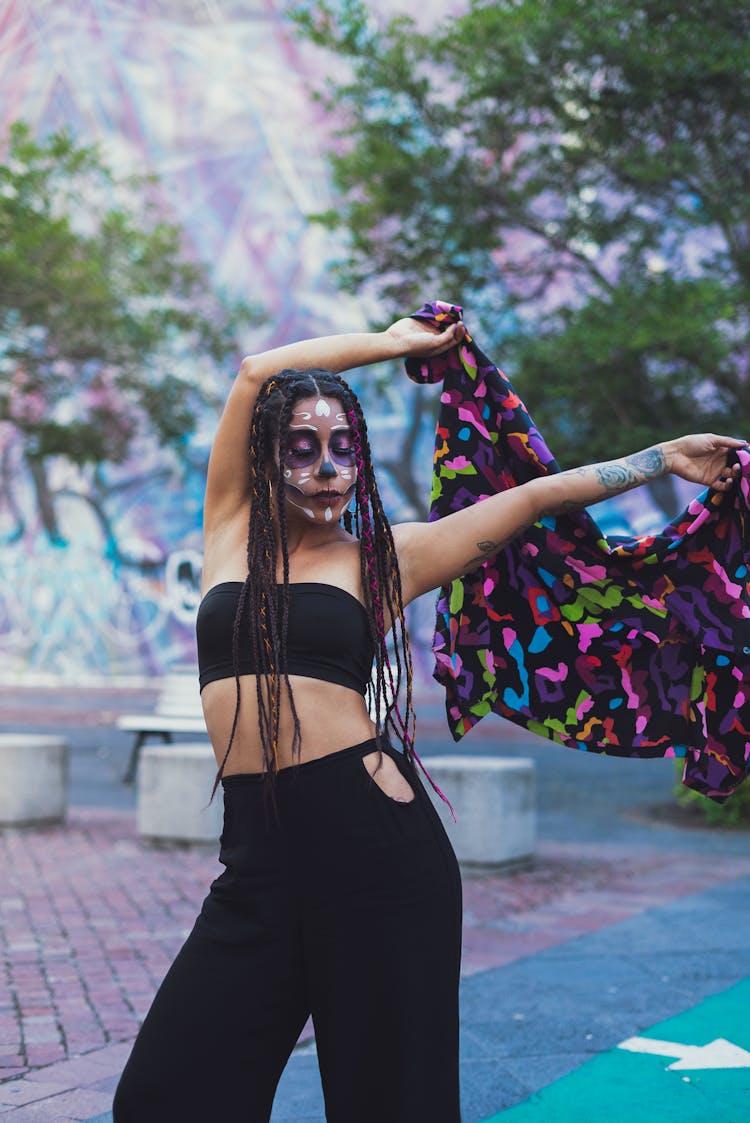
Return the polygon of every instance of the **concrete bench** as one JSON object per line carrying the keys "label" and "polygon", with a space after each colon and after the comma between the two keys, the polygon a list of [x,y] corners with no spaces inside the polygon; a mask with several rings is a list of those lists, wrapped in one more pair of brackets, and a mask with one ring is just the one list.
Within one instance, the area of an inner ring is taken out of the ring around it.
{"label": "concrete bench", "polygon": [[219,786],[211,806],[207,807],[217,769],[214,753],[209,743],[186,743],[147,745],[142,751],[137,783],[137,831],[145,840],[162,842],[199,843],[218,842],[222,827],[223,805],[223,789]]}
{"label": "concrete bench", "polygon": [[424,784],[443,821],[461,866],[467,869],[483,870],[509,868],[528,864],[533,857],[536,841],[536,779],[534,762],[526,758],[505,758],[482,756],[452,755],[423,758],[424,766],[453,805],[457,822],[453,822],[448,808],[425,779]]}
{"label": "concrete bench", "polygon": [[0,826],[31,826],[61,823],[66,816],[68,791],[69,751],[67,742],[58,736],[10,733],[0,735]]}
{"label": "concrete bench", "polygon": [[122,777],[123,783],[130,783],[134,781],[142,748],[148,737],[159,737],[164,743],[171,743],[176,735],[192,735],[206,733],[196,672],[191,671],[168,674],[163,681],[154,713],[148,714],[122,715],[117,721],[117,727],[121,730],[134,733],[134,740],[126,770]]}

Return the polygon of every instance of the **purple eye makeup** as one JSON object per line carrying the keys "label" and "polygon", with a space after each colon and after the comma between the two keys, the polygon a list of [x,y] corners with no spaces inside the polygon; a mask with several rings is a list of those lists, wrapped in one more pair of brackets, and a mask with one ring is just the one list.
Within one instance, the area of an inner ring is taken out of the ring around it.
{"label": "purple eye makeup", "polygon": [[297,436],[289,434],[285,455],[285,466],[292,468],[302,468],[311,466],[320,455],[320,445],[316,438]]}
{"label": "purple eye makeup", "polygon": [[[285,452],[285,466],[292,469],[298,469],[310,467],[320,459],[322,450],[320,441],[314,434],[290,433],[287,440],[287,446]],[[328,455],[335,464],[346,467],[353,467],[356,459],[355,451],[349,435],[344,434],[336,434],[332,439],[328,447]]]}
{"label": "purple eye makeup", "polygon": [[342,441],[336,440],[329,445],[329,455],[334,462],[347,467],[354,466],[356,458],[355,450],[350,440]]}

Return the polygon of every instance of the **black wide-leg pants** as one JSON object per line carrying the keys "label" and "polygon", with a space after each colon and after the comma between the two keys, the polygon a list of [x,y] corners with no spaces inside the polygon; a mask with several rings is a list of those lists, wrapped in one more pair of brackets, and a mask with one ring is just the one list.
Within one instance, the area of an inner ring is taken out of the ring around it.
{"label": "black wide-leg pants", "polygon": [[415,771],[399,752],[384,746],[416,793],[412,803],[395,802],[372,780],[361,759],[376,748],[372,740],[280,772],[277,780],[278,822],[263,798],[262,777],[245,773],[224,778],[224,824],[219,858],[226,869],[212,884],[193,929],[163,981],[139,1033],[115,1093],[113,1123],[268,1123],[277,1083],[307,1017],[312,1012],[328,1123],[460,1123],[458,1080],[458,995],[461,931],[461,881],[455,856],[440,819]]}

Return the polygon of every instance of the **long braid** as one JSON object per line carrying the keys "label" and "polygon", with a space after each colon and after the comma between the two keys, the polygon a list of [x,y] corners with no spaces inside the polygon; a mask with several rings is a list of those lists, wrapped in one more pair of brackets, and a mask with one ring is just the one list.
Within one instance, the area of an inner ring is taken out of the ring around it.
{"label": "long braid", "polygon": [[[257,451],[264,446],[266,438],[266,414],[258,405],[270,397],[277,388],[276,379],[268,379],[261,389],[251,421],[249,440],[249,463],[248,492],[250,500],[250,515],[247,548],[248,575],[243,583],[233,626],[232,654],[236,692],[236,702],[228,744],[215,778],[209,802],[213,800],[235,738],[241,706],[241,694],[239,668],[239,642],[241,622],[247,607],[249,618],[259,619],[262,593],[261,583],[250,579],[250,575],[259,572],[260,553],[268,553],[270,540],[270,551],[275,550],[269,499],[265,476],[261,471],[261,460]],[[267,710],[263,704],[262,691],[262,675],[257,675],[256,682],[261,740],[264,745],[268,742]],[[250,637],[253,662],[256,667],[262,667],[261,638],[256,629],[250,629]]]}
{"label": "long braid", "polygon": [[[301,755],[301,736],[300,725],[291,685],[288,675],[286,642],[288,634],[289,608],[289,557],[287,535],[286,496],[283,486],[279,486],[276,505],[282,558],[281,619],[281,631],[282,643],[279,654],[278,671],[282,674],[293,723],[293,732],[291,750],[292,757]],[[288,396],[282,408],[279,421],[279,463],[281,467],[285,464],[289,422],[293,403]]]}
{"label": "long braid", "polygon": [[[402,664],[398,641],[395,645],[396,674],[394,682],[393,669],[385,639],[386,628],[383,607],[383,599],[394,627],[402,624],[401,647],[407,668],[412,667],[408,638],[403,627],[403,605],[400,593],[400,576],[390,527],[384,514],[373,472],[367,468],[372,464],[364,416],[353,410],[350,419],[355,438],[361,484],[358,495],[362,530],[361,546],[370,580],[377,622],[381,637],[381,648],[377,662],[378,679],[383,675],[378,691],[379,696],[384,696],[386,684],[383,672],[387,675],[392,698],[386,712],[385,724],[390,724],[403,746],[407,757],[414,740],[408,725],[408,715],[414,713],[411,701],[411,676],[407,673],[407,722],[401,716],[398,701],[402,679]],[[378,534],[373,534],[373,518],[378,524]],[[394,712],[398,720],[398,727],[393,717]],[[396,604],[393,594],[397,589]]]}
{"label": "long braid", "polygon": [[[243,621],[247,622],[252,666],[258,670],[255,676],[259,735],[262,748],[264,768],[275,808],[274,783],[278,768],[281,708],[280,675],[283,679],[293,722],[292,755],[302,753],[300,724],[288,675],[286,653],[289,607],[289,559],[287,539],[286,507],[283,487],[277,487],[277,513],[283,572],[283,582],[280,599],[276,577],[278,551],[271,498],[271,486],[267,471],[272,458],[274,436],[278,435],[280,459],[284,457],[289,419],[294,398],[310,392],[310,378],[307,372],[282,372],[261,385],[251,420],[249,439],[248,495],[250,503],[247,546],[248,574],[242,588],[234,621],[232,651],[236,688],[236,704],[228,745],[216,775],[211,795],[213,799],[236,734],[241,700],[239,641]],[[287,374],[303,376],[303,380],[282,377]]]}
{"label": "long braid", "polygon": [[[358,402],[342,378],[337,380],[347,394],[350,404],[347,415],[352,432],[358,471],[356,516],[360,532],[360,552],[363,593],[366,597],[368,592],[374,618],[375,670],[374,702],[376,718],[376,735],[379,746],[380,714],[389,687],[391,697],[387,704],[383,726],[391,728],[403,747],[405,756],[410,759],[413,753],[415,718],[412,700],[413,679],[410,647],[405,627],[403,601],[398,563],[390,525],[385,514],[375,478],[365,419]],[[394,678],[393,668],[386,640],[386,612],[394,628],[396,673]],[[398,702],[404,666],[406,670],[406,718],[402,717]]]}
{"label": "long braid", "polygon": [[375,659],[375,679],[373,705],[376,722],[376,741],[380,749],[380,716],[385,695],[385,682],[383,673],[384,661],[387,657],[385,646],[385,624],[383,616],[380,584],[376,570],[372,526],[369,514],[369,502],[365,477],[365,467],[360,429],[356,410],[352,408],[346,412],[352,431],[357,470],[356,496],[360,527],[360,567],[363,597],[367,608]]}
{"label": "long braid", "polygon": [[[405,757],[413,764],[415,760],[435,791],[448,806],[455,821],[452,805],[424,767],[415,749],[416,715],[413,704],[413,666],[405,619],[402,588],[398,560],[390,524],[385,513],[375,477],[365,418],[359,403],[343,379],[335,379],[350,394],[352,404],[347,414],[352,429],[358,468],[358,481],[364,481],[357,493],[357,521],[361,528],[361,566],[363,578],[363,589],[368,588],[365,576],[369,577],[369,587],[377,590],[374,605],[381,643],[376,645],[376,683],[375,696],[376,718],[376,737],[379,748],[379,727],[380,705],[386,690],[384,671],[387,676],[391,694],[383,724],[386,730],[390,727],[402,745]],[[384,603],[394,634],[395,682],[390,656],[385,640]],[[404,671],[406,676],[405,713],[400,713],[399,696]]]}
{"label": "long braid", "polygon": [[[255,641],[253,653],[259,673],[256,677],[256,686],[264,767],[274,771],[269,755],[276,762],[278,737],[275,728],[275,702],[277,686],[273,673],[274,661],[275,601],[273,595],[276,567],[276,543],[273,529],[269,486],[259,486],[256,501],[258,505],[257,513],[251,508],[250,524],[256,523],[255,533],[248,534],[248,581],[251,574],[262,575],[262,579],[253,581],[255,592],[252,605],[252,617],[260,623],[258,628],[250,627],[251,639]],[[259,433],[262,444],[267,431],[266,415],[261,417]]]}

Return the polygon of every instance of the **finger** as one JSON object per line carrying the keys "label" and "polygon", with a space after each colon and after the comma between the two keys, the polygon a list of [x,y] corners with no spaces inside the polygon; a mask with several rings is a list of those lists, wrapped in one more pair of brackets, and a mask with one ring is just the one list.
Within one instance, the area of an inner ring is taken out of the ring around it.
{"label": "finger", "polygon": [[441,353],[457,345],[465,336],[465,329],[462,323],[450,325],[446,330],[439,335],[432,341],[435,349],[435,353]]}
{"label": "finger", "polygon": [[723,469],[716,478],[713,486],[720,490],[727,490],[732,486],[739,475],[739,465],[734,465],[727,469]]}
{"label": "finger", "polygon": [[417,330],[421,333],[427,335],[432,335],[437,339],[449,329],[442,329],[437,325],[432,322],[423,320],[415,317],[408,317],[396,322],[393,326],[398,326],[409,327]]}
{"label": "finger", "polygon": [[716,443],[722,447],[735,448],[748,448],[748,442],[742,439],[725,436],[716,436],[714,439]]}

